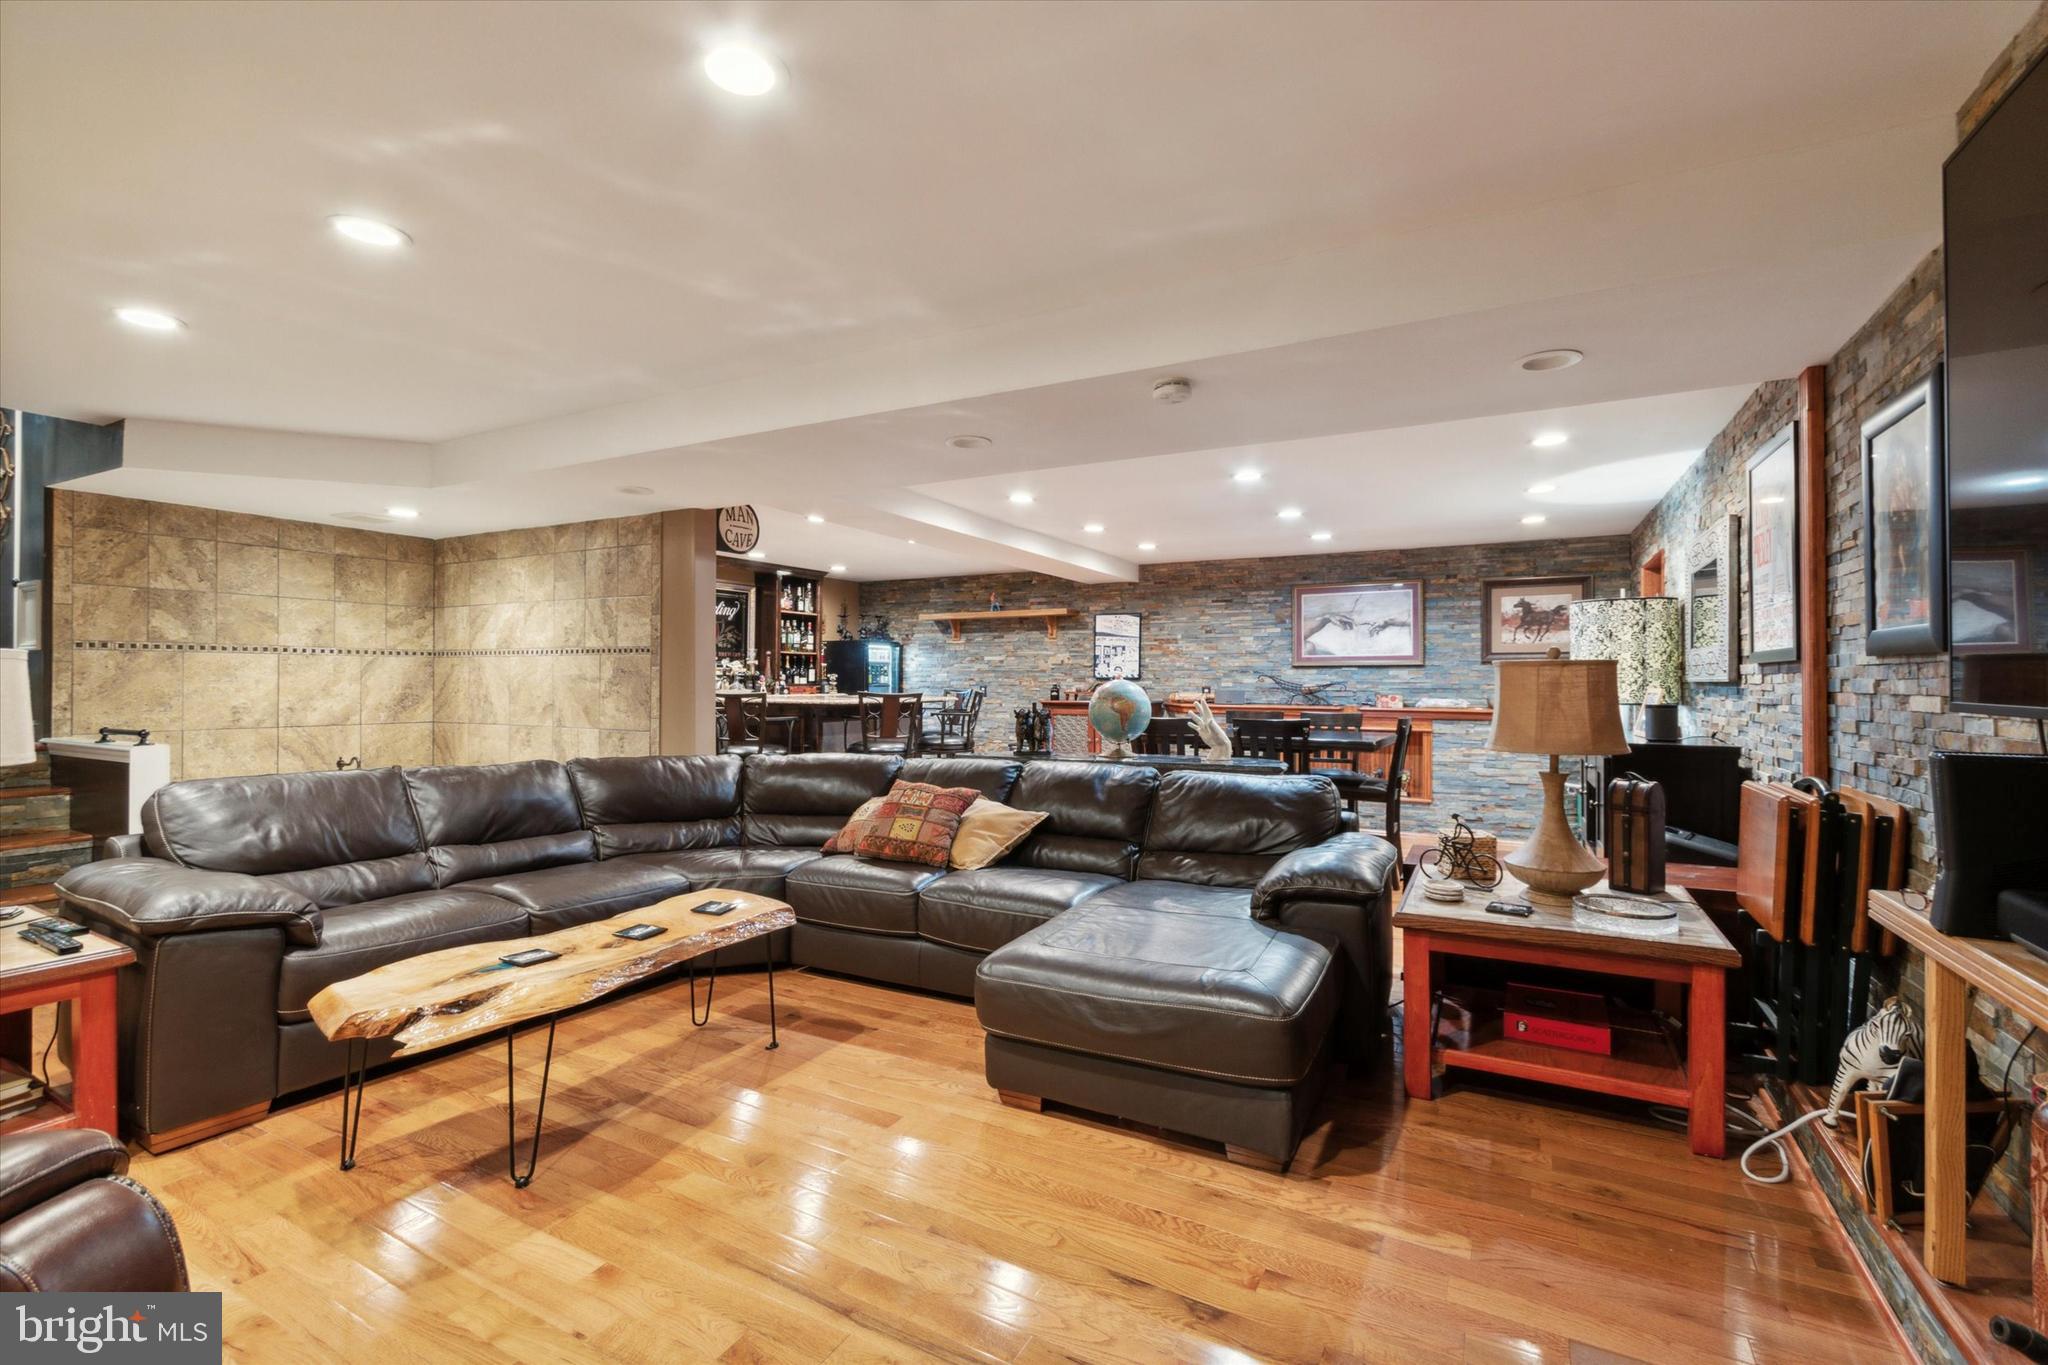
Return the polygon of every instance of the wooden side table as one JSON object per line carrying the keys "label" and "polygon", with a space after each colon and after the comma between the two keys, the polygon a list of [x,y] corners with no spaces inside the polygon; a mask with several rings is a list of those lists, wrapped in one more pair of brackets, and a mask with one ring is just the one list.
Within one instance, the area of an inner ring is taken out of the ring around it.
{"label": "wooden side table", "polygon": [[[1462,904],[1429,901],[1420,876],[1412,878],[1393,922],[1402,935],[1404,962],[1403,1068],[1407,1094],[1414,1099],[1433,1099],[1437,1066],[1489,1072],[1686,1109],[1693,1153],[1720,1158],[1725,1154],[1725,985],[1727,969],[1740,965],[1739,954],[1682,887],[1671,887],[1657,898],[1677,906],[1676,920],[1644,921],[1537,906],[1527,920],[1490,913],[1485,908],[1490,901],[1520,899],[1523,888],[1510,875],[1494,890],[1469,889]],[[1503,1037],[1496,1019],[1463,1049],[1436,1048],[1433,1022],[1434,960],[1438,955],[1480,958],[1651,980],[1687,990],[1687,1056],[1681,1059],[1661,1030],[1616,1028],[1612,1055],[1592,1054]]]}
{"label": "wooden side table", "polygon": [[0,1136],[65,1128],[96,1128],[118,1137],[116,998],[116,972],[136,959],[131,948],[93,932],[80,936],[81,952],[57,957],[21,939],[15,931],[21,922],[0,925],[0,1038],[6,1041],[0,1052],[25,1054],[28,1050],[29,1014],[37,1006],[65,1002],[71,1003],[70,1095],[49,1094],[38,1108],[0,1123]]}

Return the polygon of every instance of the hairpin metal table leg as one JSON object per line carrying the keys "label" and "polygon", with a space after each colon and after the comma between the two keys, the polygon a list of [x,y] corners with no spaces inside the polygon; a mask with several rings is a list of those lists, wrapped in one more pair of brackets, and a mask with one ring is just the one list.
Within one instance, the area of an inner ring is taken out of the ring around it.
{"label": "hairpin metal table leg", "polygon": [[537,1162],[551,1063],[557,1016],[549,1016],[547,1042],[536,1108],[533,1137],[525,1172],[519,1173],[517,1158],[516,1103],[513,1043],[517,1025],[509,1026],[506,1031],[507,1065],[508,1175],[516,1188],[525,1188],[530,1184]]}
{"label": "hairpin metal table leg", "polygon": [[768,1009],[770,1020],[771,1039],[764,1050],[774,1050],[779,1048],[779,1038],[777,1033],[773,954],[772,947],[767,954]]}
{"label": "hairpin metal table leg", "polygon": [[708,972],[709,977],[703,1007],[702,1018],[698,1014],[696,996],[697,971],[694,958],[689,963],[689,976],[691,1021],[694,1026],[701,1027],[707,1024],[711,1015],[712,1002],[717,978],[717,960],[718,954],[715,950],[710,954]]}
{"label": "hairpin metal table leg", "polygon": [[345,1065],[341,1095],[341,1138],[339,1170],[348,1171],[354,1168],[357,1143],[360,1133],[362,1095],[366,1076],[368,1039],[349,1039],[345,1045]]}

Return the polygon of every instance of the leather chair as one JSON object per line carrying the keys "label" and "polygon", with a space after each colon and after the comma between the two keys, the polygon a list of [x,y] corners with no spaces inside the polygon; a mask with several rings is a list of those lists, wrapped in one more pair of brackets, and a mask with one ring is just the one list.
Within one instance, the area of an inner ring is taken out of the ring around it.
{"label": "leather chair", "polygon": [[128,1153],[116,1139],[96,1129],[73,1129],[19,1135],[0,1140],[0,1292],[179,1292],[189,1287],[180,1239],[168,1212],[152,1194],[125,1176]]}

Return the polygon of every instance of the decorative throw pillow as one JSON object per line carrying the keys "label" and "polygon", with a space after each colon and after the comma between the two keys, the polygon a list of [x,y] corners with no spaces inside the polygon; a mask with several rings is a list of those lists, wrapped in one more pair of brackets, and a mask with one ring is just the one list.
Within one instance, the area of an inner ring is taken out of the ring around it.
{"label": "decorative throw pillow", "polygon": [[1048,813],[1019,810],[986,798],[976,800],[963,817],[950,854],[950,866],[956,870],[972,870],[989,866],[1007,855],[1038,825],[1048,818]]}
{"label": "decorative throw pillow", "polygon": [[880,796],[865,800],[852,814],[845,825],[821,846],[824,852],[845,854],[854,852],[854,845],[863,825],[887,798]]}
{"label": "decorative throw pillow", "polygon": [[852,852],[861,857],[945,867],[964,814],[980,796],[973,788],[944,788],[929,784],[898,781],[858,829]]}

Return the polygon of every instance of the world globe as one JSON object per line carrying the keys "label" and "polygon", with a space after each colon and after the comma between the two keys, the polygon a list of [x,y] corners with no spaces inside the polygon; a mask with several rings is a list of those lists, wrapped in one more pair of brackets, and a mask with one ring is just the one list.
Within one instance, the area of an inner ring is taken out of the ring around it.
{"label": "world globe", "polygon": [[1152,704],[1143,688],[1129,680],[1117,679],[1102,684],[1092,693],[1089,705],[1089,719],[1094,728],[1111,746],[1109,752],[1112,757],[1128,756],[1128,744],[1146,730],[1152,718]]}

